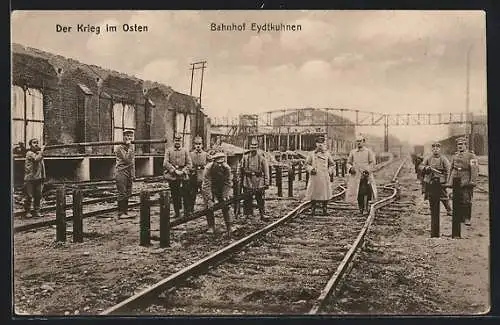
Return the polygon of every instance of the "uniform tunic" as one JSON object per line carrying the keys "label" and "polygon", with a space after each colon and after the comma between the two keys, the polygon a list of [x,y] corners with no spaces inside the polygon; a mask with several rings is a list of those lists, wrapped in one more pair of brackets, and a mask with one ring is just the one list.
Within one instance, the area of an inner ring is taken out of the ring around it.
{"label": "uniform tunic", "polygon": [[451,164],[451,169],[450,176],[448,182],[449,185],[452,186],[452,182],[454,177],[460,177],[461,195],[461,204],[470,205],[472,200],[473,192],[473,188],[475,185],[478,175],[478,161],[474,153],[466,151],[468,152],[456,152],[452,159]]}
{"label": "uniform tunic", "polygon": [[[206,166],[203,173],[202,190],[201,190],[207,209],[210,202],[217,200],[219,202],[226,200],[229,198],[232,187],[232,174],[230,166],[226,163],[219,165],[213,162],[209,162]],[[231,225],[229,208],[226,204],[222,209],[223,216],[225,221],[227,230],[229,235]],[[207,212],[207,219],[209,227],[214,228],[215,226],[214,215],[212,211]]]}
{"label": "uniform tunic", "polygon": [[[448,176],[450,172],[451,164],[445,156],[441,155],[437,156],[431,155],[426,157],[422,163],[421,163],[420,167],[423,171],[423,167],[428,166],[441,172],[442,173],[439,177],[441,184],[447,184]],[[434,173],[432,171],[425,174],[423,178],[426,185],[425,190],[425,199],[428,199],[429,193],[428,185],[429,185],[432,179]],[[441,199],[446,200],[448,199],[445,187],[441,187]]]}
{"label": "uniform tunic", "polygon": [[[332,191],[330,181],[330,175],[333,171],[331,169],[334,165],[333,159],[328,152],[316,150],[309,154],[305,162],[306,171],[310,174],[309,182],[308,182],[305,196],[305,200],[324,201],[331,199]],[[312,176],[311,172],[315,168],[317,173]]]}
{"label": "uniform tunic", "polygon": [[[186,180],[188,177],[188,171],[192,168],[192,164],[191,157],[188,151],[184,148],[179,148],[171,147],[165,151],[163,167],[164,167],[166,173],[167,179],[172,180],[178,179],[182,179]],[[183,176],[177,176],[174,172],[176,169],[184,172]]]}
{"label": "uniform tunic", "polygon": [[368,181],[372,189],[372,200],[375,200],[377,197],[377,190],[375,180],[373,174],[373,169],[375,165],[375,156],[372,150],[365,147],[352,149],[348,156],[347,165],[347,170],[349,171],[350,167],[354,169],[355,173],[354,175],[348,173],[347,180],[347,189],[345,197],[346,202],[352,203],[356,203],[358,198],[358,193],[362,170],[366,170],[370,172]]}
{"label": "uniform tunic", "polygon": [[194,207],[196,202],[196,198],[199,188],[200,190],[203,178],[203,172],[207,162],[208,153],[200,149],[199,153],[196,149],[190,152],[190,156],[192,161],[192,168],[190,172],[189,180],[189,184],[187,192],[188,199],[187,202],[189,211],[194,211]]}
{"label": "uniform tunic", "polygon": [[30,149],[26,153],[25,166],[25,170],[24,181],[31,181],[36,180],[45,179],[46,176],[45,171],[45,167],[43,158],[43,154],[39,152],[36,153]]}
{"label": "uniform tunic", "polygon": [[216,198],[220,200],[225,199],[229,197],[232,186],[232,175],[231,168],[226,163],[222,164],[220,168],[217,165],[216,167],[214,162],[209,162],[206,166],[203,173],[202,188],[201,192],[204,199],[206,203]]}
{"label": "uniform tunic", "polygon": [[243,178],[243,187],[251,189],[259,189],[265,187],[269,185],[269,169],[268,164],[266,159],[261,152],[257,152],[255,155],[249,154],[244,155],[242,159],[241,166],[241,170]]}
{"label": "uniform tunic", "polygon": [[116,157],[115,176],[118,194],[118,201],[126,199],[132,194],[132,184],[135,177],[135,153],[132,146],[119,145],[114,148]]}
{"label": "uniform tunic", "polygon": [[194,150],[190,152],[190,153],[192,164],[193,171],[194,173],[197,177],[198,182],[201,183],[203,178],[203,172],[205,167],[207,163],[207,152],[200,150],[200,153],[195,150]]}

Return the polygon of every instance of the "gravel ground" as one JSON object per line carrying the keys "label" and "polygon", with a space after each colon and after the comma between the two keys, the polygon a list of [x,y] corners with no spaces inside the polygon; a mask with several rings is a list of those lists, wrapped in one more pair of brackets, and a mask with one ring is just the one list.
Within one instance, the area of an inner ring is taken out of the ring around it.
{"label": "gravel ground", "polygon": [[[202,218],[174,228],[171,234],[172,246],[163,250],[157,241],[153,241],[151,247],[139,247],[139,218],[120,220],[113,219],[114,213],[101,216],[84,219],[84,243],[71,243],[71,223],[68,222],[67,243],[55,243],[55,231],[53,227],[15,234],[14,239],[14,294],[15,310],[17,314],[40,315],[60,315],[95,314],[127,298],[138,291],[187,266],[199,259],[223,247],[229,243],[224,234],[225,227],[220,212],[216,216],[217,235],[206,234],[206,219]],[[251,220],[245,220],[241,217],[234,219],[233,240],[239,239],[279,218],[299,204],[303,196],[305,186],[304,181],[297,181],[298,186],[295,192],[295,199],[270,200],[266,202],[267,212],[271,218],[269,222],[262,222],[257,216]],[[151,228],[153,236],[159,236],[159,207],[151,207]],[[272,186],[268,191],[267,197],[276,198],[276,187]],[[283,194],[287,194],[285,184]],[[333,186],[340,184],[340,179]],[[133,210],[138,215],[138,208]]]}
{"label": "gravel ground", "polygon": [[[14,253],[14,297],[15,313],[23,315],[63,315],[96,314],[145,288],[191,264],[197,260],[227,245],[229,241],[223,236],[224,226],[220,213],[216,215],[217,235],[206,234],[206,219],[199,219],[174,228],[171,235],[172,241],[171,247],[164,249],[159,248],[158,242],[154,241],[151,247],[139,247],[139,219],[117,220],[113,218],[115,213],[84,219],[84,243],[71,243],[71,223],[68,223],[68,241],[64,243],[55,243],[55,231],[53,227],[15,234],[13,239]],[[304,193],[305,181],[297,181],[298,186],[294,193],[295,199],[289,200],[270,200],[266,204],[271,223],[301,203]],[[262,227],[266,224],[256,217],[252,221],[239,218],[234,219],[233,240],[237,240]],[[151,212],[152,236],[159,236],[158,207],[152,207]],[[267,194],[269,198],[276,197],[276,187],[272,185]],[[287,184],[285,179],[283,185],[283,194],[287,196]],[[337,178],[333,186],[343,183],[343,179]]]}
{"label": "gravel ground", "polygon": [[[489,254],[489,195],[478,191],[474,192],[472,227],[462,226],[462,239],[451,239],[451,217],[446,215],[441,205],[440,229],[441,236],[437,238],[430,238],[430,215],[427,201],[423,200],[415,175],[411,171],[414,166],[408,163],[400,180],[402,187],[401,204],[408,203],[408,208],[388,224],[375,220],[370,231],[366,247],[354,263],[353,270],[347,278],[343,287],[329,307],[329,313],[348,314],[477,314],[486,313],[490,309]],[[479,186],[488,189],[488,178],[482,176]]]}

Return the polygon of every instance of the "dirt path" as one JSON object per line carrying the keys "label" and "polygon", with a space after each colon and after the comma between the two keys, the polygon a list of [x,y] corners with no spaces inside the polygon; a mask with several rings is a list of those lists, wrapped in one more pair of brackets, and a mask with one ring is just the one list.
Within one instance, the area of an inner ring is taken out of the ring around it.
{"label": "dirt path", "polygon": [[[374,228],[370,231],[368,243],[363,253],[359,256],[342,292],[329,308],[331,313],[434,314],[478,314],[488,312],[490,307],[489,254],[489,194],[474,192],[472,227],[462,226],[462,239],[451,239],[451,217],[446,215],[441,206],[440,238],[430,238],[430,218],[428,202],[423,200],[415,175],[411,173],[412,165],[408,163],[404,170],[405,176],[400,178],[403,189],[401,201],[411,202],[411,206],[389,225],[374,223]],[[481,187],[488,188],[488,178],[481,178],[480,183]]]}

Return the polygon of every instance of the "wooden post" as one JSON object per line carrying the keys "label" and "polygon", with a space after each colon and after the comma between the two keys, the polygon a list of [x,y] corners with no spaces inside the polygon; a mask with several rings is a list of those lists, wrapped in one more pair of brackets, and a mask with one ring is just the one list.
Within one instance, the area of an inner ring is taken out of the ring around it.
{"label": "wooden post", "polygon": [[301,181],[302,181],[302,165],[300,162],[298,165],[298,180]]}
{"label": "wooden post", "polygon": [[293,185],[295,173],[295,169],[293,165],[292,165],[288,172],[288,197],[293,197]]}
{"label": "wooden post", "polygon": [[[237,170],[236,170],[234,174],[233,181],[233,197],[236,197],[239,193],[240,188],[240,184],[239,179],[240,181],[240,176]],[[240,203],[239,201],[235,201],[233,205],[234,214],[235,216],[239,215],[239,210]]]}
{"label": "wooden post", "polygon": [[73,210],[72,221],[73,219],[73,243],[79,243],[83,242],[83,204],[82,206],[83,200],[82,189],[73,189],[73,196],[72,200]]}
{"label": "wooden post", "polygon": [[66,240],[66,206],[65,189],[64,185],[57,188],[56,193],[56,241],[63,242],[67,241]]}
{"label": "wooden post", "polygon": [[342,163],[341,168],[341,176],[344,177],[345,177],[347,167],[346,165],[346,161],[343,159],[342,158],[341,165]]}
{"label": "wooden post", "polygon": [[160,247],[162,248],[170,246],[170,191],[161,191],[160,194]]}
{"label": "wooden post", "polygon": [[439,178],[431,180],[429,192],[429,201],[431,216],[431,237],[440,237],[440,215],[439,217],[440,210],[440,201],[441,187],[440,183]]}
{"label": "wooden post", "polygon": [[282,197],[283,196],[282,191],[282,166],[278,165],[276,167],[276,183],[278,191],[278,197]]}
{"label": "wooden post", "polygon": [[335,162],[335,175],[338,176],[339,176],[339,162],[337,159]]}
{"label": "wooden post", "polygon": [[150,194],[147,190],[143,190],[140,194],[140,246],[149,246],[150,244],[150,205]]}
{"label": "wooden post", "polygon": [[270,164],[269,169],[269,185],[272,185],[272,167]]}
{"label": "wooden post", "polygon": [[460,191],[461,179],[458,177],[454,177],[452,185],[453,204],[452,221],[452,238],[461,238],[461,223],[462,215],[460,203],[461,199],[460,195],[461,195]]}
{"label": "wooden post", "polygon": [[309,183],[309,178],[310,176],[308,172],[306,170],[305,184],[307,188],[308,181]]}

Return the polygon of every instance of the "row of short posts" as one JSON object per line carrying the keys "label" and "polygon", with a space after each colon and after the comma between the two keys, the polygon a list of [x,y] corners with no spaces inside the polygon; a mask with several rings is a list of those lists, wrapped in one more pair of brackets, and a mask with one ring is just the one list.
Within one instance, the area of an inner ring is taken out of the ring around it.
{"label": "row of short posts", "polygon": [[[150,211],[151,206],[155,201],[150,200],[150,192],[145,190],[140,193],[140,246],[149,246],[151,242]],[[160,236],[159,240],[161,248],[170,246],[170,192],[166,190],[159,193],[160,219]],[[83,191],[80,189],[74,189],[72,195],[72,202],[73,242],[78,243],[83,242]],[[61,186],[56,189],[56,241],[63,242],[67,241],[66,212],[66,190],[64,186]]]}
{"label": "row of short posts", "polygon": [[[287,167],[288,189],[288,196],[293,198],[293,184],[297,176],[299,181],[302,181],[303,175],[305,173],[305,181],[306,187],[309,180],[310,175],[306,171],[304,167],[300,164],[294,165],[293,164]],[[277,193],[278,197],[283,197],[283,166],[277,165],[275,166],[269,166],[270,185],[274,182],[277,188]],[[333,181],[334,176],[340,177],[344,177],[347,173],[347,159],[344,158],[335,160],[335,173],[330,176],[330,181]],[[274,173],[272,172],[274,167]]]}
{"label": "row of short posts", "polygon": [[[434,181],[430,181],[429,198],[431,217],[431,237],[440,237],[440,215],[441,185],[439,180]],[[461,194],[460,190],[461,180],[458,176],[452,179],[452,198],[452,238],[461,238],[461,229],[462,215],[460,211]]]}

